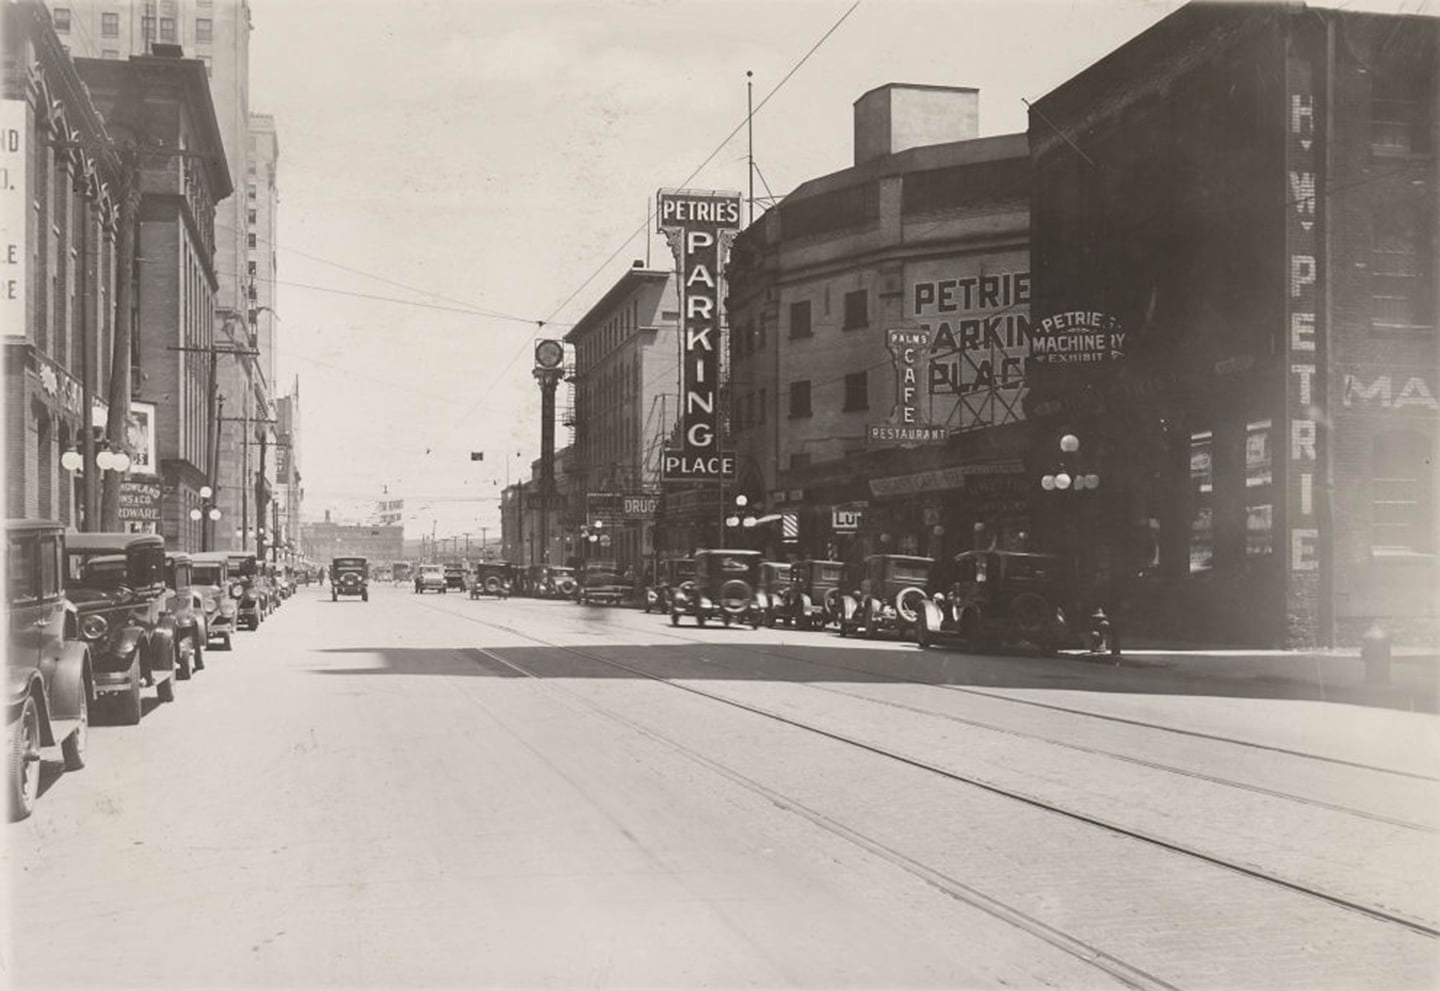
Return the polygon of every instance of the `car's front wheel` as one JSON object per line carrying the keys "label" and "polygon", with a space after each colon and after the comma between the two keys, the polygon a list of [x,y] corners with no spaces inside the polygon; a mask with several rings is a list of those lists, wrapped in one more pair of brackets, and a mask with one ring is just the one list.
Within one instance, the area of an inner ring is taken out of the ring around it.
{"label": "car's front wheel", "polygon": [[8,811],[11,821],[17,821],[30,816],[39,794],[41,747],[39,709],[33,697],[26,696],[18,721],[10,727],[10,746],[8,774]]}
{"label": "car's front wheel", "polygon": [[169,703],[175,701],[176,687],[175,689],[176,678],[172,676],[160,681],[156,684],[156,696],[158,701],[162,703]]}
{"label": "car's front wheel", "polygon": [[116,713],[117,721],[122,725],[138,725],[141,719],[142,707],[141,692],[138,672],[125,691],[117,697],[116,706]]}

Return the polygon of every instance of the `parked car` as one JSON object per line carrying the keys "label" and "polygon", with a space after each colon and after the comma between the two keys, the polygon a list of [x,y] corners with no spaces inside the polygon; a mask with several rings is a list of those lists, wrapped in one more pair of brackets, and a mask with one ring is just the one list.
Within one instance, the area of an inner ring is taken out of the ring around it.
{"label": "parked car", "polygon": [[[948,590],[938,592],[927,602],[915,629],[916,642],[924,648],[946,637],[957,637],[967,649],[984,649],[1009,644],[1027,643],[1047,654],[1066,646],[1079,646],[1084,638],[1071,626],[1066,611],[1069,584],[1063,560],[1056,555],[992,550],[962,552],[955,557],[954,582]],[[1080,610],[1072,610],[1076,621],[1080,620]]]}
{"label": "parked car", "polygon": [[572,598],[579,585],[574,567],[537,564],[529,566],[525,575],[526,594],[539,598]]}
{"label": "parked car", "polygon": [[589,560],[584,566],[576,595],[576,601],[581,604],[604,604],[619,605],[633,592],[633,583],[623,576],[615,560]]}
{"label": "parked car", "polygon": [[915,556],[880,554],[867,557],[865,563],[865,575],[858,598],[848,602],[842,595],[841,636],[854,632],[876,638],[890,631],[912,636],[919,619],[919,607],[929,599],[927,589],[933,558]]}
{"label": "parked car", "polygon": [[165,603],[165,612],[169,616],[177,650],[176,676],[181,680],[188,680],[194,671],[204,669],[204,648],[208,638],[205,626],[206,619],[203,596],[194,586],[192,558],[187,553],[168,550],[165,555],[166,569],[166,583],[170,591]]}
{"label": "parked car", "polygon": [[435,591],[443,594],[447,592],[447,588],[443,567],[439,565],[421,565],[415,574],[414,581],[414,590],[416,594],[421,594],[426,591]]}
{"label": "parked car", "polygon": [[414,568],[409,562],[397,562],[392,565],[391,572],[393,582],[398,584],[412,581],[414,576]]}
{"label": "parked car", "polygon": [[512,590],[514,575],[514,566],[508,562],[489,561],[478,563],[475,567],[474,574],[469,589],[469,595],[472,600],[482,594],[493,595],[499,598],[508,598]]}
{"label": "parked car", "polygon": [[777,608],[787,593],[792,580],[791,566],[788,562],[762,561],[759,568],[759,574],[755,596],[755,607],[759,612],[765,625],[774,627],[777,617]]}
{"label": "parked car", "polygon": [[201,552],[191,556],[191,579],[196,590],[202,597],[205,615],[206,646],[218,640],[227,651],[232,649],[232,637],[237,625],[238,603],[231,593],[231,585],[228,574],[228,554],[224,552]]}
{"label": "parked car", "polygon": [[448,562],[443,565],[443,571],[446,588],[450,590],[466,591],[466,574],[464,565],[459,562]]}
{"label": "parked car", "polygon": [[227,554],[228,571],[231,583],[230,593],[237,603],[237,621],[239,625],[252,631],[257,629],[269,613],[266,586],[259,578],[260,569],[256,554],[242,551],[232,551]]}
{"label": "parked car", "polygon": [[678,625],[681,614],[693,616],[698,626],[704,626],[709,619],[718,618],[726,625],[747,620],[757,628],[761,619],[754,607],[761,555],[759,551],[716,549],[699,551],[695,556],[696,575],[694,581],[694,591],[683,604],[678,600],[672,605],[670,613],[672,625]]}
{"label": "parked car", "polygon": [[659,561],[654,581],[647,587],[645,597],[645,611],[669,612],[672,604],[677,594],[685,596],[692,587],[695,571],[695,563],[693,558],[670,558]]}
{"label": "parked car", "polygon": [[66,595],[77,609],[77,628],[90,650],[96,697],[117,701],[119,722],[132,726],[141,720],[141,688],[154,685],[158,701],[169,702],[175,698],[176,647],[172,618],[164,612],[167,595],[164,540],[156,534],[94,533],[67,534],[64,578]]}
{"label": "parked car", "polygon": [[775,619],[794,628],[821,629],[839,620],[841,613],[841,590],[845,567],[843,562],[811,559],[793,563],[790,570],[791,578],[790,584],[774,610]]}
{"label": "parked car", "polygon": [[330,569],[330,582],[332,601],[337,601],[340,596],[357,596],[368,603],[368,583],[369,575],[367,558],[358,556],[333,557]]}
{"label": "parked car", "polygon": [[59,746],[66,771],[84,767],[93,676],[88,645],[78,638],[76,610],[65,597],[62,582],[65,560],[64,526],[54,521],[7,521],[7,552],[9,633],[5,653],[7,692],[7,812],[12,821],[30,816],[39,794],[42,747]]}

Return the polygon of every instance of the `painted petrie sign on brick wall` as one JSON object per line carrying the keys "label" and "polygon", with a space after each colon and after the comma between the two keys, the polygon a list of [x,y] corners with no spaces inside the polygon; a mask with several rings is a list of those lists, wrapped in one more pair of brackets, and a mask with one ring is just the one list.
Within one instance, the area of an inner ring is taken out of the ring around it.
{"label": "painted petrie sign on brick wall", "polygon": [[1317,211],[1317,164],[1321,161],[1319,123],[1311,64],[1292,48],[1287,65],[1286,149],[1287,261],[1288,278],[1286,348],[1286,518],[1287,612],[1292,643],[1313,642],[1319,631],[1320,581],[1322,534],[1315,480],[1322,478],[1326,439],[1321,429],[1325,385],[1321,335],[1317,334],[1317,308],[1322,289],[1317,247],[1320,242],[1319,224],[1324,220]]}
{"label": "painted petrie sign on brick wall", "polygon": [[735,455],[722,449],[721,410],[720,400],[723,338],[722,302],[725,297],[721,287],[729,242],[739,228],[740,198],[738,193],[690,190],[661,190],[658,196],[658,229],[665,234],[676,258],[681,319],[681,378],[680,445],[663,451],[662,479],[666,481],[720,481],[735,477]]}

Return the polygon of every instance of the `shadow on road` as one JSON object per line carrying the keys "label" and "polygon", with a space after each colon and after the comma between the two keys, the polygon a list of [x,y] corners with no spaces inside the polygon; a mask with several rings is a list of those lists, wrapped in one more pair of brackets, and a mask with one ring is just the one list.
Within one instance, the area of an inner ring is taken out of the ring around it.
{"label": "shadow on road", "polygon": [[1434,672],[1427,667],[1398,664],[1391,683],[1368,684],[1352,658],[1218,658],[1212,655],[1168,656],[1161,659],[1074,655],[1051,657],[964,654],[953,650],[922,651],[912,646],[866,644],[864,649],[846,649],[845,644],[819,645],[757,640],[755,634],[743,641],[699,644],[586,646],[582,648],[508,646],[435,648],[379,647],[331,648],[317,653],[335,655],[370,655],[376,664],[311,669],[319,675],[425,675],[596,679],[650,677],[678,679],[869,683],[898,681],[969,687],[1313,700],[1428,712],[1440,711]]}

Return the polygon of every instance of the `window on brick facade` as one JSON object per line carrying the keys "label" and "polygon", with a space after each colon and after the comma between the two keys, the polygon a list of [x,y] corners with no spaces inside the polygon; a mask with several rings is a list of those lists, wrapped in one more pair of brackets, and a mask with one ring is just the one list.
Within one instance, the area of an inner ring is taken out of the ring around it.
{"label": "window on brick facade", "polygon": [[52,17],[55,30],[60,33],[68,33],[71,28],[71,11],[67,8],[62,8],[56,7],[53,11]]}
{"label": "window on brick facade", "polygon": [[867,327],[869,323],[868,312],[868,291],[863,289],[845,293],[844,300],[844,329],[847,330]]}
{"label": "window on brick facade", "polygon": [[811,462],[811,454],[807,452],[792,453],[789,461],[789,465],[792,470],[809,466]]}
{"label": "window on brick facade", "polygon": [[1373,309],[1372,323],[1379,327],[1406,327],[1430,325],[1431,300],[1428,281],[1424,276],[1430,266],[1428,238],[1422,227],[1425,211],[1412,203],[1388,205],[1373,211],[1371,257],[1369,268]]}
{"label": "window on brick facade", "polygon": [[155,17],[144,14],[141,19],[141,26],[142,38],[148,42],[154,40],[155,34]]}
{"label": "window on brick facade", "polygon": [[868,372],[863,370],[856,373],[846,375],[844,381],[844,411],[850,411],[865,410],[869,408],[868,399]]}
{"label": "window on brick facade", "polygon": [[807,300],[791,303],[789,310],[789,316],[790,338],[810,337],[812,333],[811,314],[811,303]]}
{"label": "window on brick facade", "polygon": [[253,210],[249,210],[247,213],[247,219],[250,224],[255,224],[257,221],[257,211]]}
{"label": "window on brick facade", "polygon": [[811,400],[811,383],[809,379],[792,381],[790,385],[789,402],[789,417],[794,418],[808,417],[812,415]]}
{"label": "window on brick facade", "polygon": [[205,18],[197,18],[195,23],[196,27],[196,41],[202,43],[210,43],[213,39],[213,24],[211,19]]}
{"label": "window on brick facade", "polygon": [[104,49],[101,54],[102,59],[119,60],[119,54],[118,50],[108,49]]}
{"label": "window on brick facade", "polygon": [[1376,66],[1371,76],[1370,135],[1372,153],[1378,156],[1405,155],[1427,151],[1429,147],[1427,113],[1433,81],[1430,67],[1426,60],[1410,57],[1390,58]]}
{"label": "window on brick facade", "polygon": [[257,263],[253,260],[247,261],[247,273],[252,276],[257,275]]}
{"label": "window on brick facade", "polygon": [[175,40],[175,18],[163,17],[160,20],[160,41],[167,42],[173,43]]}
{"label": "window on brick facade", "polygon": [[1213,434],[1209,431],[1192,433],[1190,441],[1190,475],[1191,517],[1189,551],[1189,571],[1193,573],[1210,570],[1214,564],[1214,525],[1213,502],[1214,477],[1213,458]]}
{"label": "window on brick facade", "polygon": [[1382,433],[1373,442],[1371,464],[1371,548],[1378,553],[1429,553],[1434,551],[1435,537],[1432,507],[1434,478],[1432,442],[1422,432],[1405,430]]}
{"label": "window on brick facade", "polygon": [[119,17],[118,13],[110,12],[104,12],[101,16],[101,36],[107,38],[117,38],[119,35]]}

